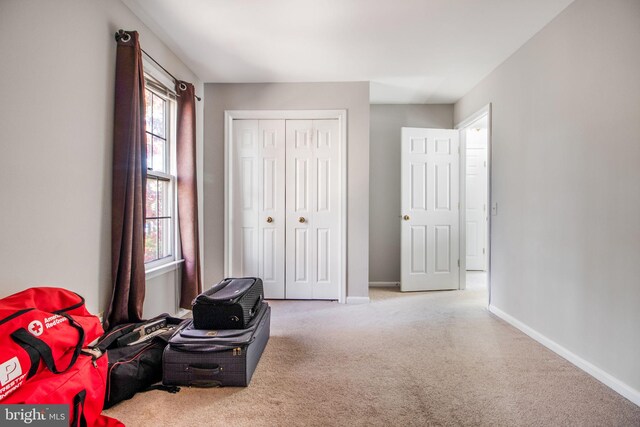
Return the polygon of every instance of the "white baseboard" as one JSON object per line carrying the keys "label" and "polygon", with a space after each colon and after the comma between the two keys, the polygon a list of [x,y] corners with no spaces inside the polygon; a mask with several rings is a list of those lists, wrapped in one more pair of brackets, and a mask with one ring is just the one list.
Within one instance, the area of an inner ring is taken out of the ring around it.
{"label": "white baseboard", "polygon": [[371,301],[369,297],[364,297],[348,296],[346,302],[348,304],[367,304]]}
{"label": "white baseboard", "polygon": [[640,392],[622,381],[589,362],[552,340],[494,306],[490,304],[489,311],[529,336],[598,380],[632,402],[640,407]]}
{"label": "white baseboard", "polygon": [[397,282],[369,282],[369,287],[399,287],[401,283]]}

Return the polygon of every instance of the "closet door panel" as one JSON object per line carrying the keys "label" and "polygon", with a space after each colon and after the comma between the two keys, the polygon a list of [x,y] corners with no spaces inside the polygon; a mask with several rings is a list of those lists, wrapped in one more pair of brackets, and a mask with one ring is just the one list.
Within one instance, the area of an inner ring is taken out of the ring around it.
{"label": "closet door panel", "polygon": [[246,276],[257,276],[259,272],[259,255],[258,244],[259,228],[258,224],[259,202],[259,190],[258,185],[259,179],[258,168],[260,164],[259,151],[259,129],[257,120],[234,120],[233,129],[233,145],[234,153],[231,167],[233,188],[230,201],[233,214],[230,219],[231,259],[231,269],[230,274],[237,277]]}
{"label": "closet door panel", "polygon": [[287,279],[286,298],[313,299],[338,299],[340,290],[339,261],[339,201],[339,137],[337,120],[287,120],[287,178],[287,232],[286,256]]}
{"label": "closet door panel", "polygon": [[313,134],[313,122],[309,120],[286,120],[286,263],[286,299],[313,299],[313,285],[315,281],[315,272],[313,268],[313,261],[315,257],[315,238],[312,225],[315,200],[312,193],[316,186],[315,179],[315,167],[312,142]]}
{"label": "closet door panel", "polygon": [[258,149],[259,164],[256,170],[259,177],[259,206],[258,221],[259,231],[258,244],[259,272],[258,277],[262,278],[266,298],[280,299],[285,298],[285,120],[260,120],[258,124],[259,130],[259,140]]}
{"label": "closet door panel", "polygon": [[314,185],[313,224],[315,249],[313,263],[315,274],[315,282],[313,288],[313,299],[338,299],[340,290],[339,261],[340,240],[339,236],[340,216],[339,208],[340,204],[339,178],[340,174],[339,161],[339,129],[337,120],[313,120],[314,136],[313,140],[314,160]]}

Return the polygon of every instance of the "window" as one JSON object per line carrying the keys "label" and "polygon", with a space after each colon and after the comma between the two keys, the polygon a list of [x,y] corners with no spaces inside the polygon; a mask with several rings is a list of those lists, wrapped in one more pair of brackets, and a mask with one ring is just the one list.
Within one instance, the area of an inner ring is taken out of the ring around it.
{"label": "window", "polygon": [[147,152],[147,172],[145,234],[145,262],[147,270],[175,260],[175,184],[176,180],[174,170],[173,154],[174,143],[173,130],[175,126],[174,100],[168,89],[147,75],[145,125]]}

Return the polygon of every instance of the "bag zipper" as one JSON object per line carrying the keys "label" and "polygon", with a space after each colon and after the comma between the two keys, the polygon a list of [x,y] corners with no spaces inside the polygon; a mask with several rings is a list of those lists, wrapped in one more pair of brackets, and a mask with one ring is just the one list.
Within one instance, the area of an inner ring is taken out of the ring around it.
{"label": "bag zipper", "polygon": [[0,321],[0,325],[1,325],[25,313],[31,311],[35,309],[36,308],[27,308],[18,311],[8,316],[1,320]]}
{"label": "bag zipper", "polygon": [[[99,348],[100,344],[102,343],[108,338],[112,335],[120,331],[129,327],[133,324],[125,324],[112,330],[108,333],[99,338],[98,342],[92,347]],[[112,343],[108,344],[111,345]]]}
{"label": "bag zipper", "polygon": [[233,305],[237,304],[237,302],[245,296],[247,292],[244,293],[236,296],[232,299],[222,300],[213,300],[213,301],[209,299],[202,301],[204,300],[197,300],[195,301],[199,304],[208,305]]}
{"label": "bag zipper", "polygon": [[[193,302],[197,301],[202,304],[223,305],[233,305],[237,303],[241,299],[250,291],[253,285],[251,285],[242,293],[237,295],[231,299],[219,301],[218,300],[212,301],[209,300],[205,301],[199,301],[197,297]],[[229,278],[225,279],[231,281],[240,278]],[[208,296],[207,295],[207,299],[212,297]],[[220,291],[224,289],[224,287],[220,289]],[[227,284],[225,287],[229,285]],[[255,285],[255,279],[254,282]]]}
{"label": "bag zipper", "polygon": [[[22,309],[0,320],[0,325],[1,325],[25,313],[35,309],[34,306],[30,308]],[[60,313],[73,310],[82,306],[85,302],[84,298],[76,293],[74,294],[79,297],[81,301],[69,307],[59,310],[53,311],[52,314],[60,314]]]}
{"label": "bag zipper", "polygon": [[[235,354],[235,349],[243,347],[247,347],[251,344],[256,340],[255,335],[245,342],[239,343],[240,342],[215,343],[212,344],[208,343],[196,343],[201,345],[206,348],[217,347],[220,349],[214,351],[215,353],[227,351],[232,350]],[[201,350],[193,349],[194,343],[190,343],[188,344],[169,344],[169,347],[174,350],[182,352],[201,352]],[[203,350],[206,351],[211,351],[209,350]]]}
{"label": "bag zipper", "polygon": [[85,304],[85,299],[80,295],[74,292],[73,293],[80,298],[80,302],[77,303],[69,307],[52,312],[56,314],[57,314],[61,312],[71,311],[80,307]]}
{"label": "bag zipper", "polygon": [[114,329],[107,334],[102,337],[100,341],[104,341],[107,338],[113,334],[131,326],[131,324],[127,324],[125,325],[120,327],[116,329]]}

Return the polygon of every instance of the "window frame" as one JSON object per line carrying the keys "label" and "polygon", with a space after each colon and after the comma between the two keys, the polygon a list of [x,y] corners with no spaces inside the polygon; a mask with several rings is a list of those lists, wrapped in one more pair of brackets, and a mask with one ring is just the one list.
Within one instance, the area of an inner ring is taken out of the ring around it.
{"label": "window frame", "polygon": [[[171,254],[145,263],[145,271],[147,280],[154,277],[177,268],[178,264],[183,262],[179,245],[179,234],[177,216],[177,189],[176,156],[176,135],[177,105],[174,92],[170,89],[172,82],[152,67],[147,66],[147,61],[143,61],[144,68],[145,88],[166,101],[165,108],[165,163],[165,169],[168,173],[147,168],[147,176],[161,180],[168,181],[168,194],[170,217],[169,247]],[[147,131],[145,126],[145,145]],[[145,213],[145,228],[147,218]]]}

